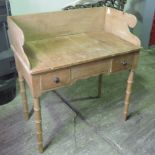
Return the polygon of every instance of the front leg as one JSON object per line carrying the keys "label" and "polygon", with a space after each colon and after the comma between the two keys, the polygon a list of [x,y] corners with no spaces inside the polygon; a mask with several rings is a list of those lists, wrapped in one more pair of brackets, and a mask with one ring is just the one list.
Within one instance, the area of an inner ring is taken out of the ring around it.
{"label": "front leg", "polygon": [[39,152],[42,153],[43,151],[43,142],[42,127],[42,122],[41,113],[40,98],[39,97],[35,98],[35,96],[33,100],[34,100],[34,110],[35,118],[36,132],[37,139],[38,147]]}
{"label": "front leg", "polygon": [[134,70],[131,70],[129,74],[129,75],[127,83],[126,94],[125,99],[124,114],[124,119],[126,122],[128,115],[129,102],[130,98],[132,89],[132,87],[134,76]]}
{"label": "front leg", "polygon": [[26,91],[24,79],[20,73],[18,73],[19,79],[20,92],[22,100],[23,106],[24,116],[25,120],[28,120],[29,118],[29,111],[27,99]]}

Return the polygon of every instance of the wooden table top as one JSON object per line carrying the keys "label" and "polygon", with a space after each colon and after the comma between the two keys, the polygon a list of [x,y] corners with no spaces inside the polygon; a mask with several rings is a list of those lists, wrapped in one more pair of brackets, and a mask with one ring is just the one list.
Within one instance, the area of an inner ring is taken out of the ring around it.
{"label": "wooden table top", "polygon": [[107,58],[128,53],[135,52],[140,50],[140,42],[139,38],[134,35],[129,31],[129,27],[132,28],[136,25],[137,20],[136,20],[135,16],[113,9],[105,7],[95,8],[82,9],[67,11],[53,12],[27,15],[19,16],[8,17],[9,33],[10,43],[15,55],[27,70],[31,74],[43,73],[44,72],[73,66],[89,62],[96,61]]}
{"label": "wooden table top", "polygon": [[90,32],[88,33],[83,33],[72,35],[63,36],[52,38],[43,39],[32,41],[27,41],[24,45],[24,50],[29,60],[32,67],[32,71],[36,72],[40,70],[41,68],[44,70],[48,70],[48,69],[52,70],[71,66],[96,60],[118,55],[134,51],[139,49],[139,47],[132,44],[110,33],[102,32]]}

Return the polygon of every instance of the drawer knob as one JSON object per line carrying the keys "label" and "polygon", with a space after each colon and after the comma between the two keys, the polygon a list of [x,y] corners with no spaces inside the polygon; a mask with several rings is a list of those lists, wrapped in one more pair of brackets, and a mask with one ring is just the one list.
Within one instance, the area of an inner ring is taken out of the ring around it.
{"label": "drawer knob", "polygon": [[59,77],[54,77],[53,80],[54,84],[55,82],[56,84],[60,82],[60,81]]}
{"label": "drawer knob", "polygon": [[123,64],[125,67],[128,63],[128,62],[124,60],[120,62],[122,63],[120,64]]}

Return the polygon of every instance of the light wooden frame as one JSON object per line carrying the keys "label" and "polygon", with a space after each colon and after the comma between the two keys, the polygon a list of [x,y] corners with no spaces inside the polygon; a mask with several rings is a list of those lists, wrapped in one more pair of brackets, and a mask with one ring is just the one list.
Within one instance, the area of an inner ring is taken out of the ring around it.
{"label": "light wooden frame", "polygon": [[[135,16],[113,9],[104,7],[102,8],[98,8],[82,9],[67,11],[62,11],[54,13],[48,13],[35,15],[31,15],[12,17],[8,17],[9,32],[9,36],[12,50],[13,48],[18,73],[19,77],[20,88],[22,99],[25,119],[28,120],[29,116],[29,112],[25,89],[24,82],[25,80],[28,85],[31,91],[33,98],[37,139],[39,152],[43,152],[43,147],[42,126],[40,98],[43,93],[50,90],[58,89],[58,88],[73,84],[75,81],[92,76],[100,75],[99,78],[99,96],[101,96],[101,90],[102,74],[108,74],[124,70],[130,70],[129,78],[128,78],[126,94],[125,99],[124,118],[126,121],[128,114],[128,110],[129,102],[135,69],[137,65],[140,49],[140,40],[134,35],[129,31],[129,27],[133,28],[136,24],[137,20],[136,20]],[[42,22],[48,27],[42,31],[41,26],[36,27],[40,33],[44,34],[44,33],[48,34],[50,27],[55,30],[53,35],[49,33],[49,37],[59,36],[68,35],[89,31],[96,28],[96,31],[104,31],[125,41],[134,46],[134,48],[129,51],[124,51],[118,54],[109,55],[105,57],[99,57],[94,59],[90,61],[86,61],[79,64],[71,64],[70,66],[54,69],[42,67],[33,70],[30,60],[27,56],[23,48],[26,39],[31,35],[24,32],[24,29],[19,26],[17,21],[23,20],[25,23],[29,23],[29,26],[35,26],[35,19],[45,15],[48,18],[42,18]],[[68,22],[69,26],[62,29],[57,25],[58,20],[62,24]],[[57,75],[63,78],[65,82],[63,83],[57,84]],[[49,88],[50,78],[48,77],[54,77],[53,81],[55,82]],[[53,19],[53,24],[49,23],[49,19]],[[82,26],[75,25],[75,22],[80,23],[78,24]],[[90,72],[90,68],[94,68],[92,67],[96,68]],[[67,17],[65,21],[63,17]],[[77,15],[75,20],[75,15]]]}

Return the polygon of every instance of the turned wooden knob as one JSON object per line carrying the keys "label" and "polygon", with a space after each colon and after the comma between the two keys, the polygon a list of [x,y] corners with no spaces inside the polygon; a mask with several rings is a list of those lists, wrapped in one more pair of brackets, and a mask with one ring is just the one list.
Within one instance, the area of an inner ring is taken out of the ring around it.
{"label": "turned wooden knob", "polygon": [[59,83],[60,82],[60,78],[58,77],[54,77],[52,81],[55,83]]}
{"label": "turned wooden knob", "polygon": [[120,64],[123,64],[125,66],[129,63],[125,60],[124,60],[120,62],[122,63]]}

